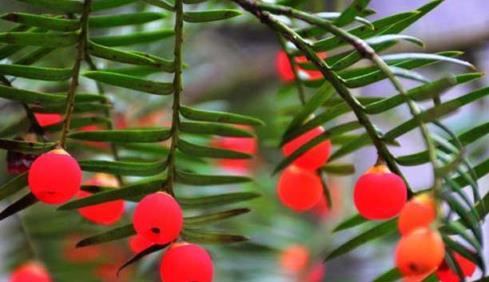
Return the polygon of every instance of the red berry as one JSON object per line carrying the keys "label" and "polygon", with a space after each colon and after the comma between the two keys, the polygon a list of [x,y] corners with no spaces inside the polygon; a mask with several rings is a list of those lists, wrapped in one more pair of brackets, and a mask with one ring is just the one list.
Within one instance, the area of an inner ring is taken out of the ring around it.
{"label": "red berry", "polygon": [[[97,224],[104,225],[110,225],[116,222],[123,216],[124,210],[124,200],[115,200],[108,202],[90,206],[85,207],[78,209],[79,213],[88,220]],[[106,187],[117,187],[118,185],[117,180],[113,176],[105,174],[96,174],[94,177],[86,182],[87,185],[98,185]],[[79,191],[78,196],[80,198],[84,198],[93,194],[88,192],[83,191]]]}
{"label": "red berry", "polygon": [[160,270],[161,280],[165,282],[187,282],[191,281],[200,282],[211,282],[213,279],[213,265],[212,260],[207,251],[198,245],[185,243],[173,244],[164,254],[160,265]]}
{"label": "red berry", "polygon": [[63,120],[63,118],[60,114],[52,113],[34,113],[34,115],[38,123],[41,127],[44,127],[52,125],[59,123]]}
{"label": "red berry", "polygon": [[28,177],[28,183],[32,193],[41,201],[48,204],[60,204],[65,202],[72,198],[79,190],[81,185],[82,177],[81,169],[77,161],[65,151],[61,149],[55,149],[40,156],[34,161],[29,170]]}
{"label": "red berry", "polygon": [[[436,275],[441,282],[458,282],[459,280],[458,276],[455,270],[451,269],[445,261],[439,266]],[[461,269],[465,277],[469,277],[473,275],[476,269],[476,265],[471,261],[467,259],[458,253],[454,253],[454,259]]]}
{"label": "red berry", "polygon": [[280,264],[281,268],[288,272],[296,274],[304,270],[307,265],[309,261],[309,250],[305,246],[301,245],[291,245],[282,251],[280,255]]}
{"label": "red berry", "polygon": [[381,220],[390,218],[396,216],[400,211],[406,202],[407,198],[407,189],[402,178],[395,174],[390,172],[388,168],[384,165],[377,165],[370,169],[357,180],[354,191],[354,202],[357,209],[362,216],[371,220]]}
{"label": "red berry", "polygon": [[321,180],[314,172],[291,165],[284,170],[280,176],[277,190],[280,201],[289,208],[297,212],[302,212],[313,208],[320,200],[323,195],[323,190]]}
{"label": "red berry", "polygon": [[319,282],[324,280],[325,272],[326,274],[326,269],[325,264],[321,263],[317,263],[313,265],[309,271],[306,276],[306,282]]}
{"label": "red berry", "polygon": [[[239,137],[218,137],[212,141],[213,145],[218,148],[230,150],[238,152],[246,153],[252,155],[256,154],[258,145],[255,138]],[[247,172],[250,168],[251,164],[251,160],[247,159],[219,159],[218,164],[221,168],[227,170],[231,170],[241,172]]]}
{"label": "red berry", "polygon": [[136,236],[132,236],[129,240],[129,244],[130,248],[134,253],[138,253],[148,248],[154,244],[150,241],[149,241],[144,237],[140,235],[134,235]]}
{"label": "red berry", "polygon": [[428,227],[436,218],[436,209],[432,196],[425,193],[417,196],[413,198],[404,205],[399,215],[398,222],[398,227],[399,231],[403,236],[416,229],[422,227]]}
{"label": "red berry", "polygon": [[183,226],[183,216],[181,207],[173,197],[166,193],[162,192],[157,192],[144,197],[135,208],[133,219],[133,224],[136,232],[151,242],[158,244],[166,244],[178,238]]}
{"label": "red berry", "polygon": [[38,263],[34,262],[28,262],[17,268],[12,274],[10,278],[9,282],[51,282],[52,280],[49,274],[44,266]]}
{"label": "red berry", "polygon": [[[315,170],[326,163],[330,155],[331,149],[331,142],[328,140],[326,140],[313,147],[303,154],[293,162],[293,164],[304,169]],[[283,146],[282,150],[285,156],[289,156],[303,145],[317,136],[325,132],[322,127],[317,127],[303,134],[292,140]]]}
{"label": "red berry", "polygon": [[[276,69],[279,76],[283,81],[287,82],[294,81],[295,77],[293,70],[287,55],[282,49],[276,54]],[[318,79],[323,77],[321,72],[317,70],[306,70],[297,65],[297,69],[299,73],[303,73],[309,80],[313,80]],[[295,58],[296,63],[304,63],[308,61],[305,56],[300,56]],[[325,51],[317,54],[320,58],[324,59],[327,55]]]}

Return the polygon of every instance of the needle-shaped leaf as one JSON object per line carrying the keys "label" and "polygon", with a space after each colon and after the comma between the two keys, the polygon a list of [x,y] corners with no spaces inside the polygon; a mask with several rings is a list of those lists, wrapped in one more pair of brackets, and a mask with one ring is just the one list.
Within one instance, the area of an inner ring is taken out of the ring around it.
{"label": "needle-shaped leaf", "polygon": [[184,222],[185,226],[192,226],[205,225],[216,222],[226,219],[234,217],[250,212],[250,209],[244,208],[239,208],[237,209],[233,209],[219,212],[213,213],[204,214],[190,217],[185,217]]}
{"label": "needle-shaped leaf", "polygon": [[0,186],[0,200],[2,200],[13,194],[22,190],[27,186],[27,172],[24,172],[10,179],[4,183]]}
{"label": "needle-shaped leaf", "polygon": [[165,9],[169,11],[174,11],[175,8],[174,7],[173,3],[171,3],[166,0],[142,0],[145,2],[151,5]]}
{"label": "needle-shaped leaf", "polygon": [[220,10],[216,10],[194,11],[190,11],[184,12],[183,18],[185,22],[194,23],[199,23],[217,21],[223,20],[235,17],[241,15],[241,11],[230,9],[221,9]]}
{"label": "needle-shaped leaf", "polygon": [[37,198],[31,193],[29,193],[18,200],[17,200],[5,208],[5,209],[0,212],[0,221],[27,208],[33,205],[38,202]]}
{"label": "needle-shaped leaf", "polygon": [[134,263],[138,261],[146,256],[151,254],[162,250],[167,247],[170,243],[163,245],[153,245],[136,254],[133,256],[119,267],[116,274],[119,275],[122,270]]}
{"label": "needle-shaped leaf", "polygon": [[154,142],[158,142],[166,140],[171,137],[170,130],[165,128],[143,128],[139,129],[110,130],[81,131],[72,133],[68,136],[73,139],[88,141],[96,141],[105,142],[124,143],[132,142],[139,143]]}
{"label": "needle-shaped leaf", "polygon": [[72,74],[72,69],[68,68],[60,68],[40,67],[30,66],[11,64],[0,64],[0,74],[39,80],[54,81],[62,81],[71,78]]}
{"label": "needle-shaped leaf", "polygon": [[180,123],[180,130],[185,133],[204,135],[214,135],[234,137],[255,137],[250,131],[229,125],[211,122],[195,122],[185,121]]}
{"label": "needle-shaped leaf", "polygon": [[65,19],[57,17],[38,15],[27,13],[16,13],[8,13],[1,16],[0,18],[8,21],[20,23],[29,26],[37,27],[57,31],[75,31],[79,29],[80,25],[78,21],[69,19]]}
{"label": "needle-shaped leaf", "polygon": [[238,184],[240,183],[251,182],[252,180],[251,178],[244,176],[222,175],[206,175],[186,172],[176,170],[176,181],[183,184],[199,186],[216,185]]}
{"label": "needle-shaped leaf", "polygon": [[329,260],[349,252],[371,241],[395,232],[397,225],[397,220],[392,219],[385,222],[379,223],[351,239],[346,242],[332,251],[326,258],[326,260]]}
{"label": "needle-shaped leaf", "polygon": [[182,152],[190,156],[193,156],[209,158],[235,159],[248,159],[252,157],[252,155],[236,151],[223,149],[204,146],[193,144],[182,139],[178,139],[177,148]]}
{"label": "needle-shaped leaf", "polygon": [[103,10],[116,8],[130,4],[137,2],[137,0],[98,0],[93,2],[91,6],[91,10],[94,12],[101,11]]}
{"label": "needle-shaped leaf", "polygon": [[215,207],[232,204],[239,203],[244,201],[248,201],[259,197],[261,195],[256,193],[250,192],[237,192],[233,193],[223,194],[209,196],[186,198],[188,197],[179,197],[178,200],[182,207],[187,208],[202,208]]}
{"label": "needle-shaped leaf", "polygon": [[167,162],[163,161],[151,162],[138,162],[116,161],[94,160],[80,160],[79,163],[83,171],[108,173],[116,175],[147,176],[155,175],[163,172],[166,168]]}
{"label": "needle-shaped leaf", "polygon": [[211,232],[203,230],[197,229],[184,229],[181,236],[185,240],[191,242],[203,244],[217,244],[234,243],[243,242],[249,239],[241,235],[227,234],[228,233]]}
{"label": "needle-shaped leaf", "polygon": [[47,33],[25,32],[5,32],[0,34],[0,43],[16,45],[23,46],[34,46],[51,47],[55,48],[64,47],[75,45],[78,40],[78,34],[74,32],[58,33]]}
{"label": "needle-shaped leaf", "polygon": [[160,178],[154,179],[141,181],[136,183],[130,184],[120,188],[115,188],[109,191],[105,191],[98,193],[92,195],[87,197],[69,202],[59,207],[59,210],[66,210],[77,209],[82,207],[89,206],[106,202],[116,200],[122,199],[131,200],[137,197],[151,193],[155,192],[162,189],[165,185],[165,179]]}
{"label": "needle-shaped leaf", "polygon": [[20,2],[24,2],[34,6],[41,7],[47,9],[49,9],[55,11],[67,13],[81,13],[83,10],[83,3],[79,1],[73,0],[19,0]]}
{"label": "needle-shaped leaf", "polygon": [[103,83],[109,84],[115,86],[148,93],[160,95],[168,95],[174,92],[173,83],[160,82],[149,80],[142,79],[137,77],[127,75],[104,71],[88,71],[84,73],[84,76]]}
{"label": "needle-shaped leaf", "polygon": [[17,140],[6,139],[0,138],[0,149],[31,154],[39,154],[51,150],[57,145],[53,142],[44,143],[38,142],[32,142]]}
{"label": "needle-shaped leaf", "polygon": [[244,125],[259,126],[264,124],[262,121],[253,117],[231,113],[216,111],[206,111],[193,108],[185,106],[180,106],[180,114],[184,117],[191,120],[200,121],[204,121],[220,123],[242,124]]}
{"label": "needle-shaped leaf", "polygon": [[343,221],[336,226],[333,230],[333,232],[337,232],[341,231],[355,227],[359,225],[367,222],[367,220],[360,215],[358,214],[356,214],[352,216]]}
{"label": "needle-shaped leaf", "polygon": [[135,234],[136,233],[134,229],[132,224],[130,224],[117,227],[112,229],[98,234],[84,239],[80,241],[76,244],[76,247],[82,247],[94,245],[108,242],[120,239],[126,238]]}
{"label": "needle-shaped leaf", "polygon": [[355,173],[355,167],[353,164],[343,163],[329,163],[322,167],[321,166],[321,170],[329,174],[338,175],[350,175]]}

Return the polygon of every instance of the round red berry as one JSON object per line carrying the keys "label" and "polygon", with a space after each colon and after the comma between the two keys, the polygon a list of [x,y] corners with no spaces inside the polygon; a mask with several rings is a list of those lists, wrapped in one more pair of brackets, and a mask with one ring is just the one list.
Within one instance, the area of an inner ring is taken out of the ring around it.
{"label": "round red berry", "polygon": [[424,227],[428,227],[436,218],[437,213],[435,204],[433,199],[431,195],[425,193],[414,197],[405,204],[402,209],[399,215],[398,220],[398,227],[399,231],[403,236],[414,230],[418,228]]}
{"label": "round red berry", "polygon": [[[304,169],[315,170],[320,167],[326,163],[330,155],[332,146],[330,140],[326,140],[313,147],[303,154],[293,162],[293,164]],[[283,146],[282,150],[285,156],[289,156],[298,149],[309,141],[325,132],[322,127],[317,127],[303,134],[292,140]]]}
{"label": "round red berry", "polygon": [[320,200],[323,195],[323,190],[321,180],[314,172],[291,165],[283,171],[279,178],[277,190],[280,201],[287,207],[297,212],[302,212],[313,208]]}
{"label": "round red berry", "polygon": [[63,118],[60,114],[54,113],[34,113],[36,120],[41,127],[44,127],[52,125],[59,123],[63,120]]}
{"label": "round red berry", "polygon": [[381,220],[390,218],[395,216],[399,213],[406,202],[407,198],[407,188],[402,178],[391,172],[389,170],[385,165],[377,165],[370,169],[358,179],[354,189],[354,203],[359,213],[364,217],[371,220]]}
{"label": "round red berry", "polygon": [[213,265],[211,257],[205,249],[195,244],[182,243],[178,243],[171,246],[164,254],[160,266],[160,270],[161,280],[165,282],[186,282],[190,281],[201,282],[211,282],[213,279]]}
{"label": "round red berry", "polygon": [[[246,153],[252,155],[256,154],[258,145],[255,138],[241,137],[219,137],[213,140],[213,145],[218,148],[230,150],[238,152]],[[218,159],[218,166],[225,170],[231,170],[241,172],[247,172],[251,167],[251,159]]]}
{"label": "round red berry", "polygon": [[[437,272],[436,270],[436,275],[441,282],[458,282],[459,278],[455,270],[451,269],[445,261],[439,266]],[[454,258],[456,262],[459,266],[463,273],[465,277],[471,277],[474,273],[477,267],[473,262],[467,259],[458,253],[454,253]]]}
{"label": "round red berry", "polygon": [[81,169],[77,161],[65,151],[61,149],[56,149],[39,156],[32,164],[28,173],[28,183],[31,191],[38,200],[48,204],[60,204],[67,201],[77,194],[80,189],[82,178],[82,174]]}
{"label": "round red berry", "polygon": [[154,245],[154,243],[148,240],[144,237],[140,235],[133,235],[129,240],[129,246],[132,252],[133,251],[134,253],[138,253]]}
{"label": "round red berry", "polygon": [[9,281],[12,282],[51,282],[52,280],[48,272],[44,266],[38,263],[34,262],[29,262],[22,265],[15,270],[12,274]]}
{"label": "round red berry", "polygon": [[183,215],[181,207],[173,197],[166,193],[162,192],[158,192],[146,196],[139,202],[135,209],[133,217],[133,224],[136,232],[152,242],[158,244],[166,244],[178,238],[183,226]]}

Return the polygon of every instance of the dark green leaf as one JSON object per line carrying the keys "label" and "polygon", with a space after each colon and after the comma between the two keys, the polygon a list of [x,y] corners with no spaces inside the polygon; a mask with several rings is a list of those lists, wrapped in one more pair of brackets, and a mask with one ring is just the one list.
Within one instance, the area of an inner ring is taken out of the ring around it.
{"label": "dark green leaf", "polygon": [[352,228],[353,227],[354,227],[367,222],[367,220],[360,215],[359,214],[355,214],[355,215],[343,221],[334,228],[333,232],[337,232]]}
{"label": "dark green leaf", "polygon": [[370,0],[355,0],[342,12],[340,17],[333,23],[338,26],[344,26],[349,24],[353,22],[354,21],[356,16],[362,16],[364,15],[364,11],[367,7],[370,2]]}
{"label": "dark green leaf", "polygon": [[0,186],[0,200],[2,200],[13,194],[22,190],[27,186],[27,172],[24,172],[10,179],[6,182]]}
{"label": "dark green leaf", "polygon": [[199,121],[204,121],[220,123],[224,123],[241,124],[255,126],[264,125],[264,123],[260,120],[252,117],[230,113],[225,112],[213,111],[207,111],[191,108],[192,107],[181,106],[180,111],[181,115],[188,119]]}
{"label": "dark green leaf", "polygon": [[170,243],[163,245],[153,245],[138,253],[133,256],[122,265],[118,268],[116,275],[118,276],[123,269],[132,264],[138,261],[148,255],[156,252],[160,251],[168,246]]}
{"label": "dark green leaf", "polygon": [[375,226],[349,240],[331,252],[326,258],[326,260],[329,260],[349,252],[371,241],[395,232],[397,227],[397,222],[395,219],[391,219],[391,220],[378,224]]}
{"label": "dark green leaf", "polygon": [[392,268],[379,276],[372,281],[375,282],[395,282],[402,278],[401,274],[397,268]]}
{"label": "dark green leaf", "polygon": [[0,43],[17,45],[22,46],[34,46],[51,47],[55,48],[64,47],[75,45],[78,40],[78,34],[73,32],[59,33],[45,33],[23,32],[7,32],[3,33],[0,33]]}
{"label": "dark green leaf", "polygon": [[236,209],[228,210],[225,211],[195,216],[189,217],[185,217],[184,222],[185,226],[189,225],[191,226],[200,225],[204,225],[224,220],[229,218],[234,217],[250,212],[250,209],[244,208],[240,208]]}
{"label": "dark green leaf", "polygon": [[98,0],[93,2],[91,6],[91,11],[95,12],[98,11],[115,8],[119,7],[136,2],[138,1],[136,0]]}
{"label": "dark green leaf", "polygon": [[179,203],[185,208],[203,208],[214,207],[231,204],[247,201],[254,199],[260,196],[259,194],[250,192],[238,192],[234,193],[225,194],[209,196],[188,198],[182,197],[178,198]]}
{"label": "dark green leaf", "polygon": [[223,20],[241,15],[241,12],[237,10],[227,9],[223,9],[219,10],[215,10],[197,11],[192,11],[184,12],[183,18],[185,22],[196,23],[209,22],[214,21],[218,21]]}
{"label": "dark green leaf", "polygon": [[140,129],[109,130],[84,131],[72,133],[68,137],[79,140],[92,141],[111,142],[118,143],[135,142],[135,143],[158,142],[166,140],[171,136],[170,129],[158,128],[153,129],[149,128],[144,128]]}
{"label": "dark green leaf", "polygon": [[4,20],[20,23],[28,26],[32,26],[51,30],[60,31],[74,31],[79,30],[80,26],[79,22],[75,20],[65,19],[57,17],[52,17],[32,14],[26,13],[8,13],[1,16],[0,18]]}
{"label": "dark green leaf", "polygon": [[32,142],[16,140],[4,139],[0,138],[0,149],[31,154],[38,154],[54,149],[57,143],[52,142],[44,143],[36,142]]}
{"label": "dark green leaf", "polygon": [[178,139],[177,148],[182,152],[188,155],[193,156],[209,158],[214,158],[235,159],[248,159],[252,157],[252,156],[246,153],[235,151],[210,147],[193,144],[182,139]]}
{"label": "dark green leaf", "polygon": [[166,0],[142,0],[145,2],[154,6],[159,7],[165,9],[169,11],[174,11],[174,7],[172,3],[171,3]]}
{"label": "dark green leaf", "polygon": [[81,13],[83,10],[83,3],[79,1],[71,0],[18,0],[18,1],[27,3],[31,5],[41,7],[43,8],[61,12],[68,13]]}
{"label": "dark green leaf", "polygon": [[98,172],[102,172],[117,175],[145,176],[149,176],[158,174],[163,172],[166,168],[167,164],[165,161],[151,162],[137,162],[115,161],[93,160],[84,160],[78,161],[83,171]]}
{"label": "dark green leaf", "polygon": [[222,124],[218,123],[208,122],[181,122],[180,126],[180,130],[185,133],[214,135],[234,137],[255,137],[252,133],[244,129],[239,128],[229,125]]}
{"label": "dark green leaf", "polygon": [[338,175],[350,175],[355,173],[355,167],[353,164],[335,163],[329,163],[322,167],[321,166],[321,170],[329,174]]}
{"label": "dark green leaf", "polygon": [[66,210],[77,209],[82,207],[94,205],[110,201],[122,199],[131,200],[137,197],[151,193],[156,192],[162,189],[165,185],[165,179],[161,178],[155,179],[147,180],[127,185],[123,187],[119,188],[115,188],[109,191],[100,192],[90,196],[80,199],[72,201],[59,207],[59,210]]}
{"label": "dark green leaf", "polygon": [[72,73],[72,69],[68,68],[57,68],[41,67],[29,66],[10,64],[0,64],[0,74],[26,78],[32,79],[52,81],[62,81],[71,78]]}
{"label": "dark green leaf", "polygon": [[195,243],[202,244],[215,244],[234,243],[246,241],[249,239],[245,237],[240,235],[227,234],[215,232],[211,232],[194,229],[184,229],[181,236],[184,240]]}
{"label": "dark green leaf", "polygon": [[76,244],[76,247],[82,247],[94,245],[108,242],[132,236],[136,233],[134,229],[132,224],[128,224],[123,226],[117,227],[110,230],[84,239],[80,241]]}
{"label": "dark green leaf", "polygon": [[248,177],[243,176],[221,175],[208,175],[196,174],[187,172],[179,171],[177,170],[176,176],[176,180],[181,183],[189,185],[203,186],[212,185],[217,185],[236,184],[240,183],[249,182],[253,180]]}
{"label": "dark green leaf", "polygon": [[165,14],[161,13],[151,12],[140,12],[138,13],[123,14],[109,15],[101,15],[91,16],[89,19],[89,26],[92,28],[105,28],[123,26],[131,25],[142,24],[158,20],[165,18]]}
{"label": "dark green leaf", "polygon": [[29,193],[13,203],[6,208],[0,212],[0,220],[2,220],[25,209],[33,205],[38,202],[37,198],[31,193]]}
{"label": "dark green leaf", "polygon": [[160,95],[167,95],[173,93],[173,83],[158,82],[149,80],[142,79],[137,77],[126,75],[103,71],[89,71],[84,73],[84,76],[93,79],[97,81],[116,86],[134,90],[143,92],[148,93]]}

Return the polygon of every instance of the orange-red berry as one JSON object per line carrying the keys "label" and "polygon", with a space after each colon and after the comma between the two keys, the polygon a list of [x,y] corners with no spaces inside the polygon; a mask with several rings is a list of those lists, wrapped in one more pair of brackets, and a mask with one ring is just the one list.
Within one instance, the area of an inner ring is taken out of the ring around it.
{"label": "orange-red berry", "polygon": [[436,218],[436,208],[433,199],[431,195],[425,193],[414,197],[404,205],[399,215],[398,222],[398,228],[401,235],[405,235],[414,230],[421,227],[428,227]]}
{"label": "orange-red berry", "polygon": [[186,282],[190,281],[207,282],[211,282],[213,279],[213,272],[214,272],[212,260],[210,256],[206,250],[198,245],[185,243],[175,243],[164,254],[160,266],[160,270],[161,280],[165,282]]}
{"label": "orange-red berry", "polygon": [[129,239],[129,246],[132,252],[137,253],[141,252],[141,251],[145,250],[155,244],[144,237],[138,234],[133,236]]}
{"label": "orange-red berry", "polygon": [[[437,271],[436,270],[436,275],[441,282],[457,282],[460,280],[455,270],[450,268],[446,262],[444,261],[439,267]],[[454,253],[454,258],[456,262],[462,271],[465,277],[471,277],[474,273],[477,267],[474,263],[461,255],[457,253]]]}
{"label": "orange-red berry", "polygon": [[[113,224],[119,220],[123,216],[124,210],[124,200],[115,200],[108,202],[90,206],[85,207],[78,209],[81,216],[90,221],[97,224],[104,225],[109,225]],[[94,177],[86,182],[87,185],[98,185],[106,187],[117,187],[118,185],[117,180],[113,176],[105,174],[96,174]],[[80,198],[85,198],[93,194],[85,191],[79,191],[78,196]]]}
{"label": "orange-red berry", "polygon": [[133,217],[133,224],[136,232],[151,242],[158,244],[166,244],[178,238],[183,226],[183,215],[181,207],[175,199],[167,193],[162,192],[158,192],[146,196],[139,202],[135,209]]}
{"label": "orange-red berry", "polygon": [[[216,137],[212,142],[215,147],[249,154],[252,155],[256,155],[258,146],[255,138],[245,137]],[[225,170],[229,170],[241,172],[246,172],[250,170],[252,161],[249,159],[219,159],[218,162],[219,167]],[[242,127],[246,129],[248,127]]]}
{"label": "orange-red berry", "polygon": [[405,184],[401,177],[389,171],[389,169],[384,165],[377,165],[370,169],[358,179],[354,189],[354,203],[359,213],[364,217],[371,220],[381,220],[390,218],[396,216],[400,211],[406,202],[407,198],[407,189]]}
{"label": "orange-red berry", "polygon": [[427,228],[420,228],[411,232],[407,235],[401,238],[397,246],[396,253],[396,264],[399,270],[403,275],[408,277],[417,276],[422,276],[431,273],[436,270],[443,260],[445,255],[445,248],[441,236],[438,231],[433,231]]}
{"label": "orange-red berry", "polygon": [[298,273],[304,270],[308,263],[310,254],[308,249],[302,245],[292,245],[281,251],[279,263],[282,269],[288,272],[293,273]]}
{"label": "orange-red berry", "polygon": [[[286,82],[290,82],[294,80],[295,76],[289,59],[286,53],[282,50],[277,52],[276,59],[276,69],[280,79]],[[306,70],[297,65],[298,73],[301,73],[308,78],[306,79],[313,80],[322,78],[322,73],[317,70]],[[299,56],[295,58],[295,63],[304,63],[308,61],[305,56]],[[322,52],[317,55],[323,59],[326,58],[326,52]]]}
{"label": "orange-red berry", "polygon": [[303,169],[293,165],[291,165],[283,171],[279,178],[277,189],[278,196],[283,205],[297,212],[302,212],[313,208],[320,200],[323,195],[323,190],[321,180],[318,175],[311,171]]}
{"label": "orange-red berry", "polygon": [[41,127],[44,127],[56,124],[61,122],[63,119],[62,115],[55,113],[34,113],[36,120]]}
{"label": "orange-red berry", "polygon": [[[304,169],[315,170],[325,164],[329,158],[331,151],[332,146],[330,140],[326,140],[313,147],[303,154],[293,162],[293,164]],[[289,156],[307,142],[324,133],[324,129],[321,127],[317,127],[297,137],[289,142],[283,146],[282,150],[285,156]]]}
{"label": "orange-red berry", "polygon": [[31,191],[38,200],[48,204],[60,204],[67,201],[77,194],[80,189],[82,178],[82,174],[81,169],[77,161],[65,151],[61,149],[56,149],[39,156],[32,164],[28,173],[28,183]]}
{"label": "orange-red berry", "polygon": [[22,265],[15,270],[10,277],[9,282],[51,282],[52,280],[46,268],[42,265],[36,262],[29,262]]}
{"label": "orange-red berry", "polygon": [[326,268],[325,264],[321,263],[314,263],[311,268],[307,273],[305,278],[305,282],[320,282],[324,280],[324,277],[326,273]]}

